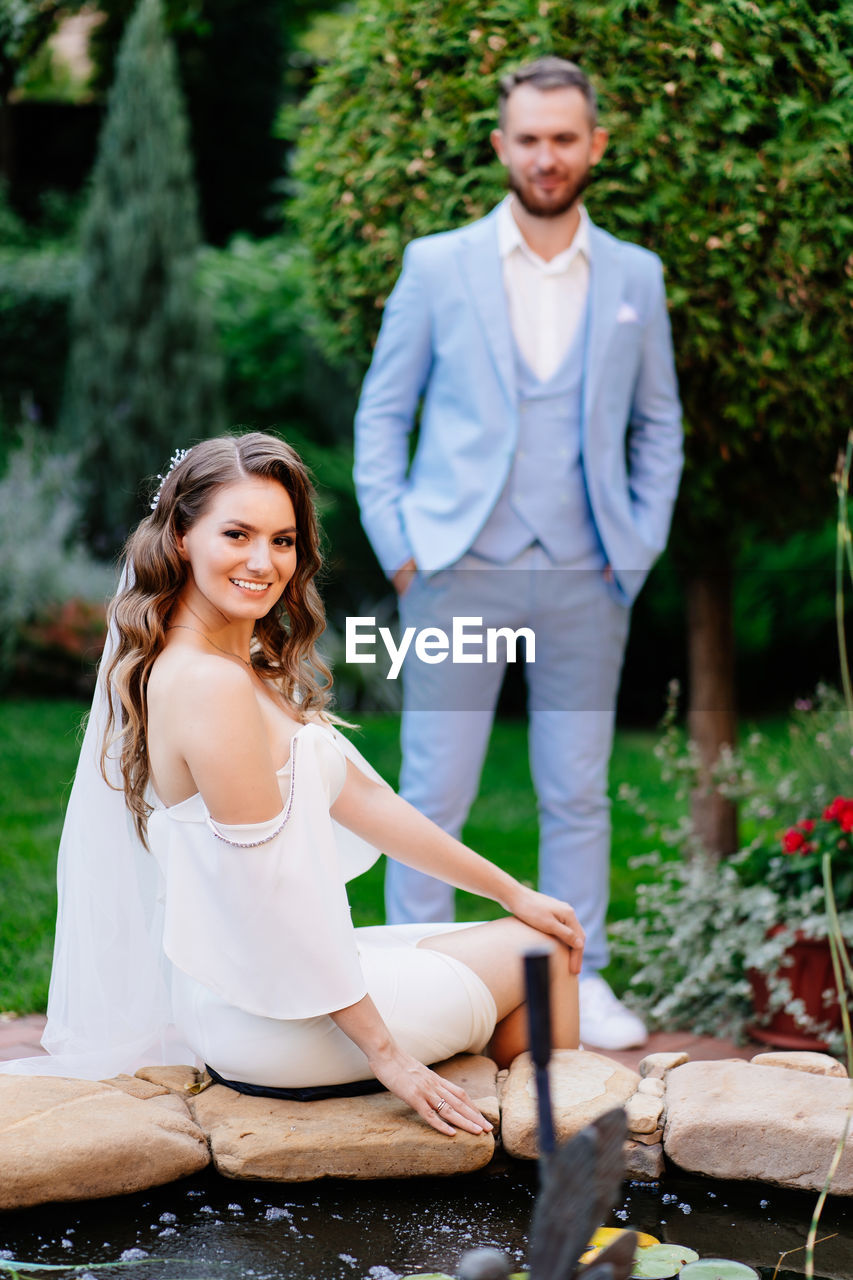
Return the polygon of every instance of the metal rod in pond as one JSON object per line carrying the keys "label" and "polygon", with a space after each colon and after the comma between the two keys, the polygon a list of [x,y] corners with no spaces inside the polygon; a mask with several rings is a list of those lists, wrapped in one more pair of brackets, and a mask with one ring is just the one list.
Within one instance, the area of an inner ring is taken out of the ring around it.
{"label": "metal rod in pond", "polygon": [[534,1065],[537,1089],[538,1121],[538,1147],[540,1156],[550,1155],[555,1149],[555,1137],[549,1085],[548,1068],[551,1052],[550,974],[549,964],[551,952],[545,949],[534,949],[524,953],[525,982],[528,1016],[530,1054]]}

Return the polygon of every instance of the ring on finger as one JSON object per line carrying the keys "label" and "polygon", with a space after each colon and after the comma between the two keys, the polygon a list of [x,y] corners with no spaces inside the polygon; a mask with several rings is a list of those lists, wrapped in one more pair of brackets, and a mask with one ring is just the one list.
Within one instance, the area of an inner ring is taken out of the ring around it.
{"label": "ring on finger", "polygon": [[442,1109],[448,1105],[447,1100],[445,1099],[441,1099],[438,1104],[434,1107],[434,1111],[437,1115],[441,1113]]}

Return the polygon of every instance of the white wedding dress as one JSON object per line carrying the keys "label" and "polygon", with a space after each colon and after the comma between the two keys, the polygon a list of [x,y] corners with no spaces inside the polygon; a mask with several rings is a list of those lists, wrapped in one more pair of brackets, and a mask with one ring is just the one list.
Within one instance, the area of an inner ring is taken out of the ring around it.
{"label": "white wedding dress", "polygon": [[365,1056],[329,1016],[329,1010],[347,1007],[369,993],[399,1046],[428,1064],[463,1051],[481,1052],[493,1033],[496,1011],[492,995],[477,974],[452,956],[416,946],[421,938],[465,926],[428,924],[353,928],[344,883],[374,863],[379,852],[333,822],[329,811],[345,780],[347,755],[362,768],[366,763],[336,729],[311,722],[300,727],[292,739],[290,761],[279,773],[284,810],[267,824],[214,825],[200,794],[151,814],[148,824],[149,843],[163,878],[165,905],[163,947],[170,964],[174,1022],[198,1059],[227,1079],[280,1088],[343,1084],[372,1077]]}
{"label": "white wedding dress", "polygon": [[[50,1055],[0,1063],[0,1073],[58,1075],[100,1080],[148,1065],[206,1063],[226,1079],[274,1087],[297,1088],[357,1081],[371,1077],[364,1056],[328,1015],[370,993],[398,1043],[420,1060],[430,1064],[460,1051],[480,1051],[492,1036],[496,1015],[494,1000],[480,977],[451,956],[416,946],[419,939],[466,925],[432,924],[354,929],[346,896],[345,882],[369,867],[380,853],[332,821],[329,809],[343,783],[346,758],[375,780],[382,780],[343,735],[326,725],[308,724],[296,731],[289,763],[280,773],[284,812],[269,824],[213,828],[199,794],[171,807],[156,807],[149,820],[150,853],[138,840],[125,803],[115,760],[108,760],[109,786],[100,773],[100,748],[106,716],[106,693],[99,682],[67,811],[59,853],[57,930],[44,1045]],[[278,826],[287,819],[273,840],[256,843]]]}

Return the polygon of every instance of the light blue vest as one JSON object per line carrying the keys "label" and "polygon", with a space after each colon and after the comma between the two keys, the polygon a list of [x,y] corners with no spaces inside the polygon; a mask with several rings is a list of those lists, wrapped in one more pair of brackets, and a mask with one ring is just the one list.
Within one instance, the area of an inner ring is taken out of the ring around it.
{"label": "light blue vest", "polygon": [[501,495],[470,550],[489,560],[505,564],[537,540],[553,562],[575,568],[601,568],[607,563],[593,521],[581,463],[581,413],[586,323],[582,322],[561,365],[545,383],[533,373],[514,341],[519,427],[517,446],[511,470]]}

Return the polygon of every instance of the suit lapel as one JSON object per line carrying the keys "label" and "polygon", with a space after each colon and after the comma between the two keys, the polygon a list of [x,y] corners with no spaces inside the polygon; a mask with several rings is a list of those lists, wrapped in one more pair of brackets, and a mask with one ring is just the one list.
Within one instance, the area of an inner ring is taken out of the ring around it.
{"label": "suit lapel", "polygon": [[616,323],[622,284],[608,237],[593,224],[590,228],[591,261],[590,265],[589,312],[587,327],[585,371],[583,394],[583,422],[587,422],[596,391],[604,370],[605,356],[611,331]]}
{"label": "suit lapel", "polygon": [[466,282],[476,314],[485,334],[498,376],[511,405],[516,404],[515,362],[511,329],[498,248],[496,210],[471,226],[465,236],[461,237],[457,249],[457,257],[462,275]]}

